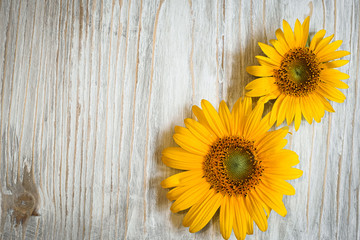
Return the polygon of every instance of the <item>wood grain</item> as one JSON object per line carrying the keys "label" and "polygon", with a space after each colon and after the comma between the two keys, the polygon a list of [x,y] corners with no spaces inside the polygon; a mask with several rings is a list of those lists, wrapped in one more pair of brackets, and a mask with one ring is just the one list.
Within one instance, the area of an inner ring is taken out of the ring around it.
{"label": "wood grain", "polygon": [[[267,42],[275,37],[275,32],[285,18],[293,26],[297,17],[301,20],[311,14],[310,30],[311,34],[323,28],[327,30],[327,35],[335,34],[335,39],[343,40],[342,50],[350,50],[350,63],[340,69],[350,75],[349,88],[341,91],[348,97],[343,104],[332,103],[336,113],[326,113],[321,122],[310,125],[303,120],[298,133],[291,127],[293,134],[288,136],[288,148],[298,152],[301,161],[299,167],[305,172],[302,178],[290,182],[296,187],[297,195],[283,197],[289,213],[284,219],[275,213],[270,215],[268,232],[257,230],[246,239],[360,239],[359,213],[360,149],[360,91],[358,87],[360,52],[360,3],[356,0],[291,1],[287,0],[218,0],[214,1],[146,0],[0,0],[0,91],[1,95],[0,128],[0,179],[1,201],[21,193],[13,188],[24,181],[35,185],[39,195],[38,212],[41,216],[29,216],[17,228],[13,223],[12,210],[1,208],[1,239],[221,239],[218,214],[200,233],[191,234],[181,225],[185,212],[174,214],[169,210],[171,204],[165,197],[167,191],[160,187],[161,180],[179,171],[164,166],[161,161],[161,153],[164,148],[175,145],[172,136],[175,125],[183,126],[183,118],[193,117],[190,106],[200,104],[201,99],[206,99],[216,106],[223,99],[231,106],[244,92],[244,86],[254,78],[245,72],[245,67],[256,63],[255,56],[262,53],[256,42]],[[31,181],[23,177],[30,168]]]}

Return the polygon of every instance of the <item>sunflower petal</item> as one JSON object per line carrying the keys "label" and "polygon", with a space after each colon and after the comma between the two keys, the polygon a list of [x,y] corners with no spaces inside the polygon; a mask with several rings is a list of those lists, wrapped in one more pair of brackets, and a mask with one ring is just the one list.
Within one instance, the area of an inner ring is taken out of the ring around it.
{"label": "sunflower petal", "polygon": [[161,182],[161,186],[164,188],[170,188],[179,186],[183,186],[187,184],[189,182],[198,180],[202,178],[203,176],[203,171],[201,170],[189,170],[191,171],[187,171],[176,174],[171,176],[167,178]]}
{"label": "sunflower petal", "polygon": [[250,138],[254,130],[259,124],[263,114],[264,106],[262,103],[258,103],[254,109],[250,114],[245,124],[244,131],[244,133],[243,133],[245,137]]}
{"label": "sunflower petal", "polygon": [[287,213],[287,211],[281,199],[280,200],[278,196],[275,196],[280,194],[274,192],[269,189],[264,190],[263,188],[259,187],[255,189],[255,191],[258,195],[261,200],[262,198],[262,201],[272,209],[277,212],[277,213],[283,217],[285,217]]}
{"label": "sunflower petal", "polygon": [[346,96],[340,91],[333,87],[329,86],[325,84],[320,84],[319,87],[318,92],[326,98],[332,101],[334,101],[340,103],[344,102],[344,101],[346,98]]}
{"label": "sunflower petal", "polygon": [[300,45],[301,47],[302,45],[302,47],[306,45],[308,39],[309,31],[309,26],[310,18],[308,15],[304,21],[302,25],[303,30],[302,41]]}
{"label": "sunflower petal", "polygon": [[186,170],[197,169],[201,169],[203,164],[204,158],[203,156],[198,156],[200,155],[193,154],[179,147],[170,147],[163,150],[162,155],[162,160],[167,166],[178,169]]}
{"label": "sunflower petal", "polygon": [[281,29],[277,29],[275,33],[276,35],[277,40],[278,38],[278,46],[277,48],[274,44],[274,46],[278,51],[280,54],[283,50],[284,54],[288,52],[290,49],[290,48],[287,42],[286,43],[286,39],[284,33]]}
{"label": "sunflower petal", "polygon": [[276,122],[278,113],[279,112],[279,108],[281,105],[285,97],[284,93],[283,95],[282,93],[276,100],[271,111],[270,121],[270,125],[272,125]]}
{"label": "sunflower petal", "polygon": [[292,48],[296,47],[294,34],[288,22],[284,20],[283,21],[283,28],[286,41],[287,42],[289,47]]}
{"label": "sunflower petal", "polygon": [[[289,50],[287,46],[285,46],[280,42],[282,41],[271,39],[273,40],[269,40],[269,41],[274,47],[279,54],[283,57],[288,51]],[[276,62],[273,63],[273,64],[274,65]]]}
{"label": "sunflower petal", "polygon": [[262,232],[263,230],[263,232],[267,230],[268,225],[265,213],[261,205],[256,199],[256,197],[253,192],[250,192],[245,199],[245,203],[246,207],[247,208],[249,213],[254,220],[257,225]]}
{"label": "sunflower petal", "polygon": [[295,100],[295,130],[297,131],[299,128],[301,123],[302,115],[301,110],[300,101],[298,97],[296,97]]}
{"label": "sunflower petal", "polygon": [[348,60],[334,60],[336,61],[328,62],[327,62],[323,64],[327,67],[325,68],[338,68],[345,65],[350,61]]}
{"label": "sunflower petal", "polygon": [[342,50],[338,51],[336,51],[328,54],[324,56],[321,59],[320,57],[320,61],[325,62],[332,61],[332,60],[346,56],[350,54],[350,52]]}
{"label": "sunflower petal", "polygon": [[222,194],[218,193],[217,193],[206,203],[201,203],[199,207],[200,210],[191,224],[189,230],[192,233],[200,231],[209,222],[220,206],[221,203],[223,198]]}
{"label": "sunflower petal", "polygon": [[321,39],[314,50],[314,53],[317,54],[327,46],[333,38],[334,36],[334,34],[332,34],[332,35],[325,38]]}
{"label": "sunflower petal", "polygon": [[304,47],[302,46],[303,38],[303,29],[299,20],[297,19],[295,23],[294,33],[295,35],[295,41],[296,47]]}
{"label": "sunflower petal", "polygon": [[262,182],[266,188],[272,189],[272,190],[285,195],[295,195],[295,188],[289,183],[284,180],[275,178],[270,179],[264,178],[263,177]]}
{"label": "sunflower petal", "polygon": [[194,154],[196,154],[202,156],[207,154],[209,149],[209,145],[207,145],[202,142],[191,134],[191,133],[188,129],[184,128],[183,129],[183,133],[175,133],[173,136],[175,142],[184,149]]}
{"label": "sunflower petal", "polygon": [[222,201],[220,209],[220,230],[222,235],[224,239],[229,239],[232,231],[233,222],[234,218],[234,213],[233,204],[234,206],[233,199],[235,197],[230,197],[227,195],[226,194]]}
{"label": "sunflower petal", "polygon": [[321,58],[330,53],[332,53],[340,47],[342,43],[342,40],[338,40],[336,41],[335,41],[329,44],[324,47],[317,53],[317,57],[321,59]]}
{"label": "sunflower petal", "polygon": [[170,209],[173,213],[178,212],[189,208],[198,202],[202,197],[209,189],[210,185],[208,183],[204,183],[202,184],[198,184],[190,188],[181,195],[172,205]]}
{"label": "sunflower petal", "polygon": [[213,106],[207,101],[206,100],[202,100],[201,103],[201,107],[202,105],[204,115],[207,121],[212,129],[218,137],[223,137],[226,133],[227,135],[227,131],[224,126],[217,112]]}
{"label": "sunflower petal", "polygon": [[210,145],[215,141],[216,141],[217,137],[207,130],[209,129],[207,128],[200,123],[198,122],[193,119],[188,118],[184,120],[184,123],[191,133],[204,143]]}
{"label": "sunflower petal", "polygon": [[280,66],[282,60],[282,56],[276,51],[276,49],[266,44],[259,42],[258,44],[262,50],[271,60],[275,61],[276,65],[275,63],[276,66]]}
{"label": "sunflower petal", "polygon": [[289,180],[296,179],[302,176],[303,172],[302,170],[295,168],[269,168],[264,170],[263,174],[268,176],[271,178],[272,178],[276,177],[280,179]]}
{"label": "sunflower petal", "polygon": [[250,74],[254,76],[261,77],[273,76],[274,72],[274,69],[272,67],[266,66],[248,66],[246,69],[246,71]]}
{"label": "sunflower petal", "polygon": [[325,35],[326,31],[325,30],[321,30],[317,32],[312,39],[310,45],[309,49],[313,51],[314,51],[318,44],[323,38]]}
{"label": "sunflower petal", "polygon": [[260,65],[263,65],[268,66],[273,68],[277,68],[279,65],[279,63],[271,58],[270,58],[263,56],[255,56],[255,57],[258,61]]}
{"label": "sunflower petal", "polygon": [[250,97],[256,97],[266,95],[274,91],[277,87],[274,83],[275,82],[275,78],[273,77],[266,77],[262,78],[258,78],[247,84],[245,88],[247,90],[252,90],[248,92],[245,94]]}
{"label": "sunflower petal", "polygon": [[[233,223],[234,233],[237,239],[241,239],[244,240],[246,236],[247,230],[249,228],[250,228],[248,220],[249,217],[246,208],[244,204],[244,201],[242,196],[238,197],[231,197],[233,200],[234,215],[234,219]],[[251,220],[251,224],[253,224],[252,222]],[[250,234],[252,233],[247,232]]]}
{"label": "sunflower petal", "polygon": [[223,125],[227,130],[227,132],[231,135],[232,135],[233,129],[233,122],[231,114],[228,107],[227,106],[225,102],[226,101],[221,101],[219,109],[220,120],[221,118]]}

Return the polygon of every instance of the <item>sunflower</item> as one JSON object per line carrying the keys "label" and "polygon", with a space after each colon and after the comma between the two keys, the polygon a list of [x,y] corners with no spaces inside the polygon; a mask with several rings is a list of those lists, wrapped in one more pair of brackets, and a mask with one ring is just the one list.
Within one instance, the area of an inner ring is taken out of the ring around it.
{"label": "sunflower", "polygon": [[277,127],[286,119],[288,126],[295,120],[295,129],[298,130],[303,115],[309,124],[312,124],[312,120],[320,122],[326,110],[330,112],[335,112],[328,100],[342,103],[346,98],[344,94],[336,88],[345,89],[349,86],[340,80],[348,79],[350,76],[335,69],[348,63],[348,60],[334,60],[350,54],[348,51],[336,51],[343,42],[340,40],[330,43],[334,35],[324,38],[326,30],[321,30],[315,34],[310,43],[308,45],[309,25],[309,17],[301,24],[298,19],[295,24],[295,31],[293,32],[289,24],[284,20],[283,23],[283,31],[279,29],[276,32],[277,40],[269,40],[273,47],[259,42],[260,47],[267,57],[261,56],[256,56],[260,66],[251,66],[246,69],[248,73],[259,78],[249,83],[244,89],[251,90],[245,94],[250,97],[261,97],[260,100],[266,102],[272,99],[276,99],[272,111],[270,118],[271,125],[277,121]]}
{"label": "sunflower", "polygon": [[233,229],[237,239],[244,239],[247,234],[253,234],[253,220],[261,230],[265,231],[268,226],[267,219],[272,209],[282,216],[286,215],[287,211],[282,201],[283,195],[295,195],[295,190],[286,180],[299,178],[302,174],[301,170],[292,167],[299,163],[298,156],[294,151],[283,149],[287,142],[285,138],[288,132],[288,126],[275,131],[269,131],[269,114],[262,118],[264,104],[258,104],[253,110],[251,98],[246,97],[236,102],[231,113],[224,101],[220,103],[219,114],[207,100],[201,100],[202,109],[196,106],[191,109],[199,121],[190,118],[184,120],[186,127],[176,126],[173,138],[180,147],[170,147],[165,149],[162,154],[162,160],[167,166],[186,171],[170,176],[161,183],[163,188],[172,188],[167,194],[167,199],[174,201],[170,209],[173,213],[189,209],[183,220],[183,226],[188,227],[190,232],[197,232],[207,224],[220,207],[220,228],[222,236],[227,240],[230,236]]}

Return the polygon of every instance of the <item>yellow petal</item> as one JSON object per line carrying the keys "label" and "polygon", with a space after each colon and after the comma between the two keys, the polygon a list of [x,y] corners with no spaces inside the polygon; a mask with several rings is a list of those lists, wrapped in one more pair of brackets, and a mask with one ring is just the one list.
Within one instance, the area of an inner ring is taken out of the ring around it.
{"label": "yellow petal", "polygon": [[[205,178],[198,178],[193,181],[189,182],[188,181],[186,185],[176,187],[170,190],[166,195],[167,198],[171,201],[173,201],[177,199],[183,194],[190,189],[195,187],[196,186],[205,185],[203,184],[208,184]],[[209,188],[210,188],[209,184],[208,187]]]}
{"label": "yellow petal", "polygon": [[302,176],[303,172],[302,170],[294,168],[268,168],[263,171],[264,176],[266,176],[272,178],[277,178],[281,179],[288,180],[296,179]]}
{"label": "yellow petal", "polygon": [[284,99],[286,95],[282,94],[280,94],[280,95],[276,100],[271,111],[270,120],[270,125],[273,125],[277,119],[278,112],[282,102]]}
{"label": "yellow petal", "polygon": [[[278,52],[280,53],[282,50],[284,53],[284,54],[288,52],[290,49],[290,48],[287,42],[286,41],[284,33],[281,29],[277,29],[275,33],[279,43],[279,48]],[[275,45],[273,46],[277,49],[278,49]],[[281,45],[281,49],[280,51],[280,47]]]}
{"label": "yellow petal", "polygon": [[204,143],[208,145],[211,145],[214,141],[218,140],[217,139],[216,135],[215,135],[208,131],[210,130],[200,123],[192,119],[188,118],[184,120],[186,126],[193,135],[195,136]]}
{"label": "yellow petal", "polygon": [[259,124],[260,120],[261,120],[264,108],[264,106],[262,103],[258,103],[254,109],[250,114],[245,124],[244,130],[244,134],[243,132],[245,138],[250,138],[251,136],[251,135]]}
{"label": "yellow petal", "polygon": [[290,96],[288,102],[286,113],[286,117],[287,125],[290,125],[292,122],[295,116],[295,110],[296,106],[295,105],[295,101],[296,97]]}
{"label": "yellow petal", "polygon": [[257,148],[259,154],[270,150],[278,150],[283,148],[282,144],[283,145],[284,144],[283,140],[287,140],[283,138],[288,134],[289,130],[289,128],[288,127],[284,127],[279,129],[278,130],[267,132],[265,136],[256,144],[256,148]]}
{"label": "yellow petal", "polygon": [[302,41],[300,45],[301,46],[305,46],[307,42],[308,38],[309,31],[309,27],[310,17],[308,16],[304,21],[302,25],[303,30]]}
{"label": "yellow petal", "polygon": [[233,198],[235,197],[230,197],[227,195],[226,194],[222,201],[220,209],[220,230],[222,235],[224,239],[229,239],[231,234],[232,230],[234,216],[234,208],[233,210],[234,203]]}
{"label": "yellow petal", "polygon": [[301,112],[302,112],[304,117],[309,124],[312,124],[312,121],[313,117],[311,113],[312,112],[309,105],[307,105],[307,100],[306,102],[305,97],[300,97],[299,99],[301,108]]}
{"label": "yellow petal", "polygon": [[309,94],[308,97],[310,106],[311,106],[314,118],[316,122],[320,122],[322,117],[324,116],[325,110],[324,112],[324,108],[321,104],[320,100],[318,100],[314,94]]}
{"label": "yellow petal", "polygon": [[250,74],[254,76],[261,77],[273,76],[274,72],[274,69],[272,67],[266,66],[248,66],[246,69],[246,71]]}
{"label": "yellow petal", "polygon": [[259,42],[258,44],[262,50],[268,57],[274,61],[275,61],[276,65],[275,63],[276,66],[280,66],[281,62],[283,58],[282,57],[276,50],[276,49],[266,44]]}
{"label": "yellow petal", "polygon": [[258,186],[255,190],[261,200],[272,209],[277,212],[277,213],[283,217],[285,217],[287,213],[285,206],[279,197],[279,194],[269,189],[263,189],[262,187]]}
{"label": "yellow petal", "polygon": [[329,44],[324,47],[317,53],[317,57],[321,59],[321,58],[330,53],[332,53],[341,46],[342,42],[342,40],[338,40],[336,41],[335,41]]}
{"label": "yellow petal", "polygon": [[326,98],[332,101],[334,101],[340,103],[344,102],[344,101],[346,98],[344,94],[335,88],[327,85],[325,84],[320,84],[319,87],[318,92]]}
{"label": "yellow petal", "polygon": [[[291,167],[297,165],[299,162],[299,158],[297,154],[293,151],[286,149],[281,149],[280,151],[272,152],[265,152],[261,154],[261,160],[263,163],[265,167],[271,167],[280,168]],[[276,142],[277,141],[281,140],[281,138],[285,135],[279,135],[274,137],[272,141]]]}
{"label": "yellow petal", "polygon": [[334,60],[336,61],[328,62],[327,62],[323,64],[327,67],[325,68],[338,68],[345,65],[350,61],[348,60]]}
{"label": "yellow petal", "polygon": [[258,78],[247,84],[245,88],[247,90],[251,90],[252,88],[252,91],[246,93],[246,95],[250,97],[254,97],[266,95],[274,91],[277,87],[274,83],[275,82],[275,78],[273,77],[265,77],[263,78]]}
{"label": "yellow petal", "polygon": [[225,102],[226,101],[221,101],[219,109],[220,120],[221,118],[223,125],[226,129],[229,134],[232,135],[233,133],[233,122],[231,114],[228,107],[227,106]]}
{"label": "yellow petal", "polygon": [[213,135],[215,136],[215,134],[212,130],[210,126],[205,117],[203,112],[198,106],[194,105],[192,108],[192,110],[197,119],[198,119],[199,123],[200,123],[205,126],[208,131]]}
{"label": "yellow petal", "polygon": [[189,152],[181,148],[177,147],[170,147],[163,150],[162,155],[162,160],[167,166],[178,169],[186,170],[197,169],[201,169],[203,165],[204,157],[202,156],[196,155]]}
{"label": "yellow petal", "polygon": [[[244,201],[242,196],[238,197],[231,197],[233,200],[233,204],[234,212],[233,216],[234,216],[233,226],[234,230],[234,233],[237,239],[241,239],[244,240],[246,236],[247,230],[247,229],[251,227],[246,226],[248,225],[248,219],[249,217],[245,206]],[[252,221],[251,224],[253,224]]]}
{"label": "yellow petal", "polygon": [[270,58],[263,56],[255,56],[255,57],[258,61],[260,65],[263,65],[274,68],[278,68],[279,66],[278,62]]}
{"label": "yellow petal", "polygon": [[198,214],[201,210],[201,206],[208,203],[211,198],[216,194],[214,189],[211,189],[205,193],[200,200],[200,201],[191,207],[187,214],[185,216],[182,223],[185,227],[189,227],[197,216]]}
{"label": "yellow petal", "polygon": [[185,129],[187,133],[175,133],[173,137],[176,143],[184,149],[194,154],[200,155],[201,156],[205,156],[208,152],[210,148],[209,145],[207,145],[202,142],[198,139],[193,136],[189,130],[184,128],[183,131],[185,132]]}
{"label": "yellow petal", "polygon": [[315,93],[319,96],[318,97],[322,103],[326,111],[332,112],[336,112],[335,111],[331,105],[328,101],[329,100],[326,100],[321,94]]}
{"label": "yellow petal", "polygon": [[350,52],[341,50],[340,51],[336,51],[328,54],[321,58],[320,59],[321,63],[322,62],[332,61],[332,60],[346,56],[350,54]]}
{"label": "yellow petal", "polygon": [[268,113],[263,117],[260,122],[252,132],[251,137],[252,135],[252,139],[256,140],[254,141],[259,141],[260,138],[261,140],[266,133],[271,127],[270,123],[269,125],[270,119],[270,113]]}
{"label": "yellow petal", "polygon": [[284,20],[283,21],[283,26],[284,34],[286,41],[287,42],[289,47],[292,48],[296,47],[295,40],[295,38],[292,30],[288,22]]}
{"label": "yellow petal", "polygon": [[295,130],[297,131],[299,129],[301,122],[302,116],[300,102],[299,97],[296,97],[295,100]]}
{"label": "yellow petal", "polygon": [[303,39],[303,29],[299,20],[297,19],[295,23],[294,33],[295,35],[295,39],[296,47],[305,47],[302,45]]}
{"label": "yellow petal", "polygon": [[209,190],[210,186],[207,182],[205,183],[196,185],[184,192],[172,205],[170,209],[173,212],[178,212],[189,208],[200,201],[204,194]]}
{"label": "yellow petal", "polygon": [[239,135],[243,135],[245,124],[248,117],[252,110],[252,101],[251,97],[243,97],[245,98],[240,98],[235,104],[232,113],[234,121],[234,134]]}
{"label": "yellow petal", "polygon": [[295,195],[295,188],[289,183],[284,180],[275,178],[270,179],[266,178],[262,178],[262,182],[266,188],[272,189],[272,190],[285,195]]}
{"label": "yellow petal", "polygon": [[282,102],[281,101],[281,105],[279,106],[277,118],[277,122],[276,126],[279,126],[285,119],[286,115],[286,111],[288,108],[289,101],[290,95],[286,95]]}
{"label": "yellow petal", "polygon": [[317,52],[319,52],[328,45],[334,36],[334,34],[330,36],[325,38],[321,39],[314,50],[314,53],[317,54],[319,53]]}
{"label": "yellow petal", "polygon": [[325,30],[321,30],[317,32],[312,39],[310,45],[309,49],[313,51],[317,47],[318,43],[322,40],[326,32]]}
{"label": "yellow petal", "polygon": [[196,215],[190,226],[189,231],[192,233],[200,231],[203,227],[205,227],[214,215],[220,206],[221,203],[223,198],[222,194],[218,193],[211,197],[208,202],[202,202],[198,208],[199,208],[199,210]]}
{"label": "yellow petal", "polygon": [[267,220],[263,209],[261,206],[261,205],[256,199],[256,194],[255,196],[253,192],[250,192],[245,198],[245,202],[246,208],[247,208],[249,213],[254,220],[257,225],[261,231],[266,231],[268,226]]}
{"label": "yellow petal", "polygon": [[[286,40],[282,41],[278,40],[273,40],[273,39],[269,41],[274,47],[279,54],[283,57],[288,51],[289,49],[287,45],[287,43],[285,43],[286,45],[285,47],[284,44],[281,43],[285,41]],[[276,62],[274,62],[273,64],[274,66]],[[281,33],[283,32],[280,29]]]}
{"label": "yellow petal", "polygon": [[278,87],[276,86],[278,85],[274,85],[275,87],[275,89],[273,91],[266,95],[262,97],[260,97],[259,102],[261,102],[265,104],[266,103],[270,100],[278,98],[280,95],[281,94]]}
{"label": "yellow petal", "polygon": [[197,179],[201,179],[203,176],[203,171],[201,170],[189,170],[191,171],[187,171],[176,174],[171,176],[167,178],[161,182],[161,186],[164,188],[169,188],[186,185],[189,182],[194,181]]}
{"label": "yellow petal", "polygon": [[217,112],[213,106],[207,101],[206,100],[202,100],[201,103],[201,107],[202,105],[204,115],[211,128],[215,133],[220,138],[228,134]]}

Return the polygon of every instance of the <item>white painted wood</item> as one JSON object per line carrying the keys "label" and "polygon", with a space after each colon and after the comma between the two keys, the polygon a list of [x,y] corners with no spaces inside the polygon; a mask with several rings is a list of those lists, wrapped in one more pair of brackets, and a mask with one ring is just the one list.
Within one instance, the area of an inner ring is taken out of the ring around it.
{"label": "white painted wood", "polygon": [[[273,212],[269,219],[269,230],[264,233],[257,229],[248,239],[360,239],[359,214],[359,192],[360,114],[359,109],[360,91],[358,87],[360,47],[359,0],[290,1],[266,0],[261,1],[229,0],[208,1],[142,0],[122,1],[108,0],[22,0],[0,0],[0,87],[1,91],[0,132],[0,177],[2,197],[33,190],[12,190],[15,185],[25,180],[37,187],[40,197],[38,215],[28,217],[26,223],[17,227],[12,224],[9,211],[2,210],[1,238],[9,239],[220,239],[218,214],[200,233],[191,234],[181,224],[185,212],[174,214],[169,211],[170,203],[165,197],[167,190],[160,188],[160,181],[178,171],[164,166],[161,161],[161,152],[165,147],[176,146],[172,138],[174,125],[183,125],[183,118],[192,117],[191,106],[199,103],[204,98],[216,105],[224,98],[231,106],[244,92],[244,86],[254,78],[245,73],[245,67],[256,63],[255,56],[261,53],[257,41],[265,42],[275,37],[275,30],[281,26],[282,19],[287,19],[293,26],[296,19],[311,15],[310,29],[312,34],[323,28],[343,41],[342,49],[351,51],[350,63],[340,69],[350,75],[349,89],[343,90],[348,99],[342,104],[332,103],[336,113],[326,113],[321,122],[310,125],[303,121],[300,130],[290,135],[288,147],[299,154],[301,161],[298,167],[304,170],[303,178],[291,181],[297,191],[296,195],[283,197],[289,213],[284,219]],[[23,179],[26,165],[31,170],[33,182]]]}

